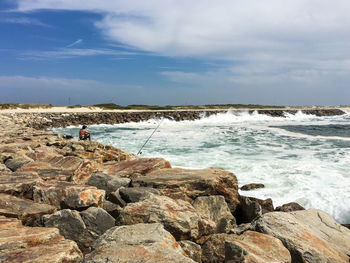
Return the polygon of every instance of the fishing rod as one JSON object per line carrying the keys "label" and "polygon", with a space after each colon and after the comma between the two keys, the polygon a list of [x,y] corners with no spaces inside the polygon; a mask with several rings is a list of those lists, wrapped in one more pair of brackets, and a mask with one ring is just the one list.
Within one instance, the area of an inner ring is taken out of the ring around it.
{"label": "fishing rod", "polygon": [[154,130],[151,135],[150,135],[146,141],[140,149],[137,154],[138,155],[143,153],[141,152],[144,147],[148,142],[156,131],[160,126],[164,119],[165,118],[162,118],[158,125]]}

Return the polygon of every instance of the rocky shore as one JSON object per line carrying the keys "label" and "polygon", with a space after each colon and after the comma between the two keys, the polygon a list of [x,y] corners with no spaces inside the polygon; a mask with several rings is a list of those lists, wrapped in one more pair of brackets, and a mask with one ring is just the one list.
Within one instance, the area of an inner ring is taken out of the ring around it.
{"label": "rocky shore", "polygon": [[[176,120],[197,118],[205,114],[214,114],[218,111],[204,112],[184,112],[107,113],[40,113],[0,114],[0,262],[83,262],[87,263],[108,262],[226,262],[234,263],[263,262],[328,262],[350,262],[350,230],[340,225],[328,213],[315,209],[305,210],[296,204],[289,204],[275,209],[271,199],[261,200],[239,194],[237,178],[233,173],[220,169],[210,169],[196,170],[173,168],[169,162],[161,158],[141,158],[117,148],[111,146],[65,138],[45,129],[51,127],[97,123],[115,123],[144,120],[156,117],[170,117]],[[336,110],[311,114],[343,114]],[[249,185],[245,190],[255,187],[264,187],[260,185]],[[284,114],[274,110],[271,115]]]}

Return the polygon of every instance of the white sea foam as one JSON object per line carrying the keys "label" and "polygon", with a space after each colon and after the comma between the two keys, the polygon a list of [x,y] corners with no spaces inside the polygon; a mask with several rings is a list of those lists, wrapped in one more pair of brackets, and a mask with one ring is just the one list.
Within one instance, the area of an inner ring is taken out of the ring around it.
{"label": "white sea foam", "polygon": [[[312,207],[324,210],[331,214],[341,223],[350,223],[350,175],[348,171],[350,164],[350,143],[348,138],[304,135],[296,132],[288,132],[277,126],[292,125],[302,125],[306,127],[311,125],[350,124],[350,115],[330,117],[319,117],[299,112],[295,115],[289,115],[285,118],[262,115],[255,113],[228,111],[229,112],[211,116],[197,120],[176,122],[172,120],[164,119],[158,129],[143,150],[143,157],[162,157],[170,161],[174,167],[197,168],[217,167],[229,170],[236,174],[240,185],[253,182],[265,184],[265,188],[243,193],[241,194],[261,198],[272,198],[275,206],[294,201],[308,208]],[[114,125],[93,125],[89,127],[94,135],[93,139],[136,153],[162,120],[156,119],[137,123],[129,123]],[[77,128],[59,129],[59,131],[76,135]]]}

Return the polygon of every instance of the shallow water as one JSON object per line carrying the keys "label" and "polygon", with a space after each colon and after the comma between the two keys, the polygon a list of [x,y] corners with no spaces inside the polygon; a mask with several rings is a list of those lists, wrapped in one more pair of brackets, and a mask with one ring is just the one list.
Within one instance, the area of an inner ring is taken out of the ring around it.
{"label": "shallow water", "polygon": [[[89,127],[94,140],[121,148],[136,154],[161,121],[160,126],[143,149],[141,156],[146,157],[162,157],[170,161],[173,167],[200,168],[216,167],[226,169],[236,174],[240,186],[249,183],[265,183],[265,188],[247,192],[241,192],[241,194],[264,199],[272,198],[275,206],[281,205],[288,202],[297,202],[306,208],[318,208],[330,213],[339,223],[350,223],[350,114],[332,117],[318,117],[299,113],[283,118],[272,117],[255,113],[242,112],[236,116],[234,112],[229,112],[193,121],[150,120],[146,122],[111,125],[93,125]],[[63,129],[56,129],[59,133],[69,134],[77,137],[79,127],[70,127]]]}

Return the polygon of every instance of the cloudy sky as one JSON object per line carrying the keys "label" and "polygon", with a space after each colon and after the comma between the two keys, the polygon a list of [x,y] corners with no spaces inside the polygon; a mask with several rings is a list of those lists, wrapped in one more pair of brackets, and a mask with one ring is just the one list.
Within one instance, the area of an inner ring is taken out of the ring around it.
{"label": "cloudy sky", "polygon": [[200,0],[48,0],[0,0],[0,103],[10,102],[29,103],[50,103],[55,105],[107,103],[111,102],[122,105],[135,104],[165,105],[234,103],[284,105],[350,105],[350,1],[346,0]]}

